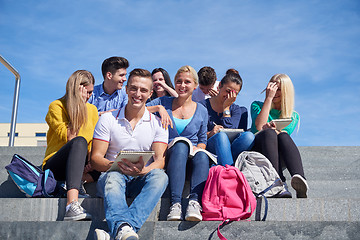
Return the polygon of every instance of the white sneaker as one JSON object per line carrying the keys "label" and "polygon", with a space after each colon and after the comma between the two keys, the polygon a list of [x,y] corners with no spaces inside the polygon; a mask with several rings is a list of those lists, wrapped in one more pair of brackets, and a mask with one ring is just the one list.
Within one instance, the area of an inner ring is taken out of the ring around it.
{"label": "white sneaker", "polygon": [[201,212],[202,209],[198,201],[192,200],[190,200],[187,209],[185,219],[187,221],[202,221],[202,217]]}
{"label": "white sneaker", "polygon": [[115,240],[138,240],[139,238],[137,234],[130,225],[126,225],[122,227],[121,228],[118,232],[115,238]]}
{"label": "white sneaker", "polygon": [[91,219],[91,215],[84,210],[80,205],[78,201],[74,201],[70,203],[70,207],[69,208],[66,212],[64,217],[64,221],[68,221],[72,220],[75,221]]}
{"label": "white sneaker", "polygon": [[295,174],[294,176],[293,174],[291,181],[291,185],[296,191],[297,198],[307,198],[307,190],[309,189],[308,185],[306,181],[301,175],[297,174]]}
{"label": "white sneaker", "polygon": [[167,216],[167,221],[178,221],[182,220],[182,208],[180,203],[177,203],[173,204],[170,208],[170,212]]}
{"label": "white sneaker", "polygon": [[94,235],[94,239],[97,240],[110,240],[110,236],[109,233],[108,233],[105,231],[101,229],[95,229]]}

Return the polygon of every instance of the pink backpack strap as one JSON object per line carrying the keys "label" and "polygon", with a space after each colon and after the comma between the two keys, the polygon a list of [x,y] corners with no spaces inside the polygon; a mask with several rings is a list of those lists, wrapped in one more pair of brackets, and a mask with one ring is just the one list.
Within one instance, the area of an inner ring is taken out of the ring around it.
{"label": "pink backpack strap", "polygon": [[226,238],[222,235],[220,231],[220,227],[221,227],[231,222],[229,221],[231,220],[227,219],[225,220],[221,223],[219,224],[217,230],[217,234],[220,240],[227,240],[227,238]]}

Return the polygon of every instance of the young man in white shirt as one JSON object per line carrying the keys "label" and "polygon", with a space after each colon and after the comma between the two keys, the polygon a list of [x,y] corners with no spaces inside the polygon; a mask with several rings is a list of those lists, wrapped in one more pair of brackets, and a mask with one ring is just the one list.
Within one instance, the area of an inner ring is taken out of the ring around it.
{"label": "young man in white shirt", "polygon": [[[145,106],[146,101],[152,95],[152,81],[150,72],[142,69],[134,69],[130,74],[126,88],[126,92],[128,96],[128,102],[126,106],[118,110],[106,113],[101,116],[95,128],[91,157],[91,163],[93,168],[102,172],[97,184],[98,192],[104,199],[104,206],[106,218],[110,231],[110,235],[115,239],[127,240],[138,239],[137,232],[146,220],[161,197],[167,186],[168,178],[163,169],[165,165],[165,152],[167,147],[168,137],[168,131],[162,127],[162,124],[159,118],[149,112]],[[152,162],[151,159],[145,167],[141,156],[138,162],[133,163],[125,159],[118,163],[120,171],[107,171],[114,162],[117,154],[120,150],[141,151],[145,151],[154,150],[155,154]],[[127,196],[132,197],[137,196],[129,207],[126,201]],[[106,234],[102,231],[96,230],[96,237],[101,240],[101,234]]]}

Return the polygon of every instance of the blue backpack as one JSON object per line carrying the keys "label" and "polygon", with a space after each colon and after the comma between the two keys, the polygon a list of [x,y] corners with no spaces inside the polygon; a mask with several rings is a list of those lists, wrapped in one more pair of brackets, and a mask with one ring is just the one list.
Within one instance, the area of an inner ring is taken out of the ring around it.
{"label": "blue backpack", "polygon": [[43,171],[41,168],[34,165],[30,162],[19,155],[15,154],[14,153],[11,163],[5,167],[14,182],[20,190],[22,192],[26,194],[26,197],[54,197],[58,195],[59,189],[56,181],[53,174],[50,169]]}

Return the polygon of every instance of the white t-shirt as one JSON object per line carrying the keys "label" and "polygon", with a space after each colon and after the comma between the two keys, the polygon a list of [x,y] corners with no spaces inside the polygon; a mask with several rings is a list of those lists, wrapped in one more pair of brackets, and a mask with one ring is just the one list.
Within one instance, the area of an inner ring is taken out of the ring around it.
{"label": "white t-shirt", "polygon": [[[208,94],[204,94],[200,88],[199,89],[199,85],[193,92],[192,96],[192,100],[196,102],[199,102],[205,99],[210,98],[210,95]],[[216,81],[214,84],[214,85],[212,89],[213,89],[217,91],[218,86],[220,82],[221,81]]]}
{"label": "white t-shirt", "polygon": [[105,158],[113,162],[120,150],[145,151],[150,151],[151,147],[154,142],[162,142],[166,144],[168,143],[168,130],[166,130],[162,127],[160,119],[156,116],[152,114],[145,108],[145,112],[133,130],[129,122],[125,117],[125,106],[119,110],[102,114],[98,121],[94,131],[94,139],[110,142],[108,148]]}

